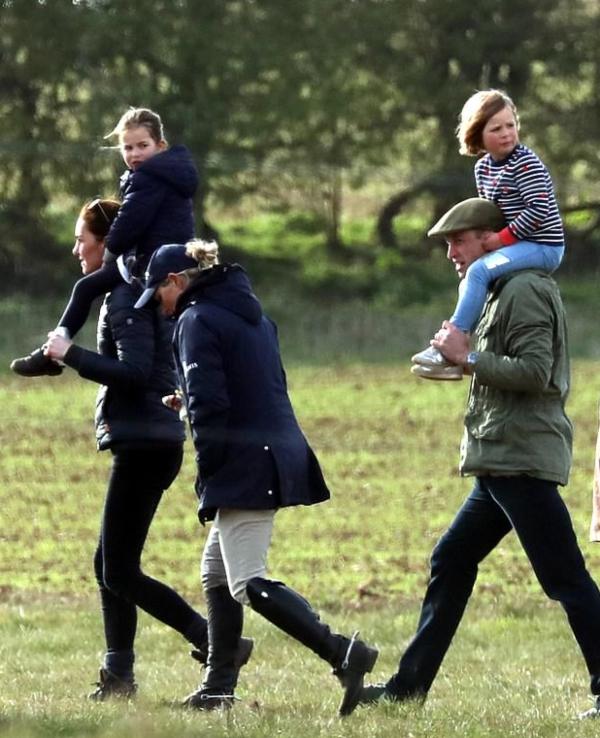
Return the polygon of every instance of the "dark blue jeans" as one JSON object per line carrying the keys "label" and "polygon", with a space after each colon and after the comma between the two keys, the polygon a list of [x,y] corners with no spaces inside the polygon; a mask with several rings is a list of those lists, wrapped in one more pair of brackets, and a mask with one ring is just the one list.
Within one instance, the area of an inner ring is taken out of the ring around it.
{"label": "dark blue jeans", "polygon": [[587,570],[573,529],[569,513],[554,483],[526,476],[477,478],[473,489],[448,529],[434,548],[431,560],[431,575],[424,599],[416,633],[400,661],[398,672],[387,683],[388,691],[401,697],[421,697],[427,694],[460,622],[477,577],[478,566],[510,530],[514,529],[527,555],[539,582],[548,597],[561,603],[584,657],[591,679],[591,692],[600,695],[600,592]]}
{"label": "dark blue jeans", "polygon": [[163,492],[171,485],[181,466],[183,451],[181,444],[140,448],[124,448],[113,451],[113,464],[104,509],[99,543],[94,558],[94,567],[100,592],[106,641],[108,651],[129,651],[133,649],[137,623],[137,606],[199,645],[206,630],[205,620],[176,592],[167,585],[148,576],[141,570],[140,561],[146,537]]}

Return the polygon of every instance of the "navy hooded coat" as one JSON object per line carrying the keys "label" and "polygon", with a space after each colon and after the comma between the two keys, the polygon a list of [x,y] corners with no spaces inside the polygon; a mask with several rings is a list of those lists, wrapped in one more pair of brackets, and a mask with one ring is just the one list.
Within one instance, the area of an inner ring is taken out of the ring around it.
{"label": "navy hooded coat", "polygon": [[147,159],[135,171],[127,170],[121,179],[120,193],[122,204],[106,238],[105,244],[108,251],[117,256],[135,249],[136,255],[148,258],[159,246],[169,243],[185,243],[194,237],[193,197],[198,186],[198,174],[188,149],[178,144]]}
{"label": "navy hooded coat", "polygon": [[199,472],[195,489],[200,500],[199,513],[201,521],[212,519],[219,508],[240,509],[268,509],[297,505],[312,505],[328,499],[330,495],[316,457],[298,425],[287,391],[285,375],[281,362],[275,324],[264,315],[244,270],[239,265],[220,265],[202,273],[180,297],[177,306],[178,319],[174,334],[174,355],[186,403]]}

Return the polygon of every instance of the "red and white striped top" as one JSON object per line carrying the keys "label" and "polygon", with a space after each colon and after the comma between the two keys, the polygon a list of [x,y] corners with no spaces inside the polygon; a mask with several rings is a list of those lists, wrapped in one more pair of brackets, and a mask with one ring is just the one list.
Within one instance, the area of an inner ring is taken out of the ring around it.
{"label": "red and white striped top", "polygon": [[495,161],[488,153],[475,163],[475,177],[478,195],[494,202],[501,208],[507,222],[507,228],[500,232],[500,239],[507,245],[521,241],[531,241],[551,245],[564,245],[564,234],[561,216],[557,204],[551,177],[545,165],[533,151],[522,144],[518,144],[510,155],[503,160]]}

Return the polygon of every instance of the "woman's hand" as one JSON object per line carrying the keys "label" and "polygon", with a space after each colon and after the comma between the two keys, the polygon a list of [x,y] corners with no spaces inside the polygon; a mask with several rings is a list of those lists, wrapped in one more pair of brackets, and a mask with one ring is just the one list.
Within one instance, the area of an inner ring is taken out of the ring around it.
{"label": "woman's hand", "polygon": [[175,393],[163,396],[162,399],[162,403],[167,407],[177,412],[181,410],[183,403],[181,394],[175,392]]}
{"label": "woman's hand", "polygon": [[48,339],[43,348],[45,355],[54,360],[63,360],[66,354],[73,342],[61,335],[51,332],[48,335]]}
{"label": "woman's hand", "polygon": [[170,394],[162,397],[162,403],[167,407],[178,413],[181,421],[185,420],[187,417],[187,412],[183,400],[183,396],[180,390],[176,389],[173,394]]}

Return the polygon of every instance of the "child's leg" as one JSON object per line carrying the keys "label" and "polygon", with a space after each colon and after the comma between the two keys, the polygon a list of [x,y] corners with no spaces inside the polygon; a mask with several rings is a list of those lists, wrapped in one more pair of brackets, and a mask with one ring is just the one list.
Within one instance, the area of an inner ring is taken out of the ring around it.
{"label": "child's leg", "polygon": [[523,241],[516,244],[493,251],[477,259],[468,269],[459,293],[459,298],[454,313],[450,319],[452,323],[465,332],[471,332],[477,324],[485,303],[489,285],[498,278],[514,271],[533,268],[551,272],[557,268],[564,252],[564,246],[549,246]]}
{"label": "child's leg", "polygon": [[116,261],[105,264],[98,270],[78,280],[73,289],[68,305],[58,323],[58,327],[66,330],[71,338],[77,333],[86,322],[94,299],[110,291],[122,281]]}
{"label": "child's leg", "polygon": [[[528,242],[520,243],[491,252],[481,257],[471,265],[459,287],[459,295],[455,311],[449,321],[465,332],[470,332],[475,328],[484,306],[489,285],[498,278],[505,274],[522,269],[537,268],[551,273],[559,266],[564,252],[564,246],[551,246]],[[462,379],[462,370],[449,364],[442,354],[436,349],[430,346],[411,357],[413,365],[411,372],[423,378],[432,379]]]}

